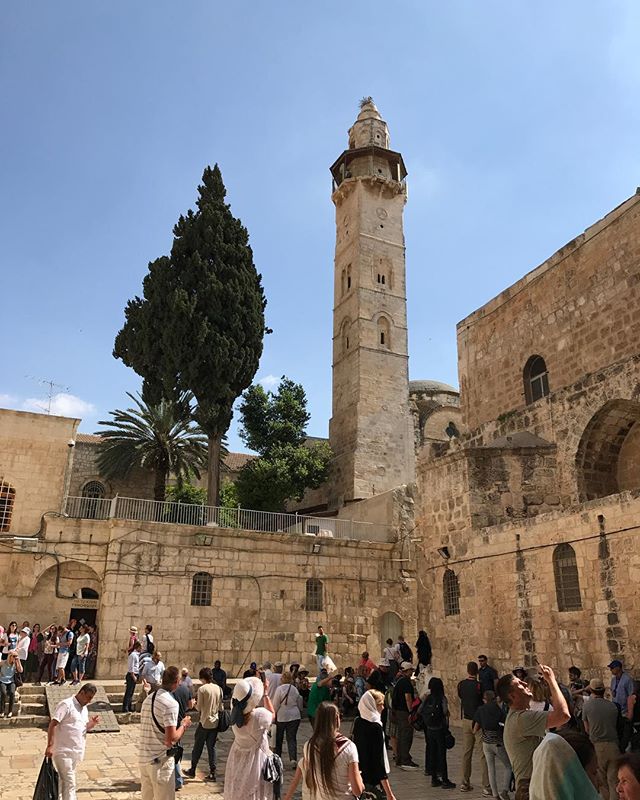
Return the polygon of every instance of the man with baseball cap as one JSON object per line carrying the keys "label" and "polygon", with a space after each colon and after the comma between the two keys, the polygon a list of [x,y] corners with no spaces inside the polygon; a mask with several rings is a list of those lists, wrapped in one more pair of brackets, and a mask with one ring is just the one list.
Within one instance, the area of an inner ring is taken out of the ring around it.
{"label": "man with baseball cap", "polygon": [[604,682],[599,678],[594,678],[589,683],[588,688],[591,699],[583,705],[582,719],[585,730],[594,746],[597,756],[601,790],[605,800],[616,800],[617,766],[617,760],[620,755],[618,735],[618,720],[620,713],[618,707],[612,702],[604,698],[605,688]]}
{"label": "man with baseball cap", "polygon": [[412,663],[403,660],[399,666],[399,675],[394,686],[392,696],[392,720],[397,727],[397,764],[400,769],[407,770],[417,769],[419,765],[414,762],[411,758],[410,752],[413,741],[413,728],[409,721],[409,716],[415,696],[414,688],[410,678],[415,669]]}

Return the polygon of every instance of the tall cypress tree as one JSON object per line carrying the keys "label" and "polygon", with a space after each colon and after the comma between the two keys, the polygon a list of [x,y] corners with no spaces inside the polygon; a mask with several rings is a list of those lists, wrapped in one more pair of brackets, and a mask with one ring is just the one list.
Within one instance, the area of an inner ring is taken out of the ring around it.
{"label": "tall cypress tree", "polygon": [[126,323],[115,339],[114,354],[144,378],[144,397],[156,402],[162,396],[176,400],[184,392],[192,392],[196,402],[194,417],[208,437],[208,496],[210,504],[218,504],[220,477],[219,470],[221,441],[231,421],[233,402],[251,383],[259,364],[265,330],[264,311],[266,304],[260,276],[256,270],[246,228],[233,215],[225,199],[226,191],[218,164],[213,169],[206,167],[198,190],[197,211],[189,210],[175,225],[171,255],[152,262],[143,282],[143,297],[129,301],[125,310]]}

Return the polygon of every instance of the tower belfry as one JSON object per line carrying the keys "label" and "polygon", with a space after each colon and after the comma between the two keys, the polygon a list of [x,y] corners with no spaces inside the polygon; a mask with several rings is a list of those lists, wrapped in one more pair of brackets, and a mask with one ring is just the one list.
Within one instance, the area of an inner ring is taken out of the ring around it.
{"label": "tower belfry", "polygon": [[356,121],[349,131],[348,147],[332,165],[333,189],[332,199],[336,208],[336,237],[333,327],[333,397],[330,441],[334,454],[332,495],[330,501],[333,506],[373,496],[413,481],[415,473],[413,430],[409,407],[408,359],[403,211],[407,196],[405,177],[407,173],[401,154],[390,149],[388,128],[371,98],[364,98]]}

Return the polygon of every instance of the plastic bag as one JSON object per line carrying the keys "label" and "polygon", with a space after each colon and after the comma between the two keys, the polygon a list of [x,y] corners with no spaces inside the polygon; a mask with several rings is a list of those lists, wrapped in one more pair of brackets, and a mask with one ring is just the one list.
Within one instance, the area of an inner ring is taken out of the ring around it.
{"label": "plastic bag", "polygon": [[58,775],[50,758],[44,758],[35,788],[33,800],[58,800]]}
{"label": "plastic bag", "polygon": [[328,656],[324,656],[321,662],[321,665],[323,669],[327,670],[328,674],[336,671],[336,666],[332,659]]}

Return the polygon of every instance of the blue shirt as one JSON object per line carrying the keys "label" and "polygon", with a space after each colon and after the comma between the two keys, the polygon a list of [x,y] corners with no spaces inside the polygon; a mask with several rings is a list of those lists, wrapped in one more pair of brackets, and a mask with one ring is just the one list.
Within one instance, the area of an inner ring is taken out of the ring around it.
{"label": "blue shirt", "polygon": [[11,684],[14,680],[14,676],[16,671],[15,664],[9,664],[6,660],[1,663],[0,668],[0,682],[7,685]]}
{"label": "blue shirt", "polygon": [[633,680],[628,674],[623,672],[619,678],[613,675],[611,682],[611,692],[613,701],[621,710],[622,716],[627,717],[627,701],[629,697],[634,691],[634,684]]}

